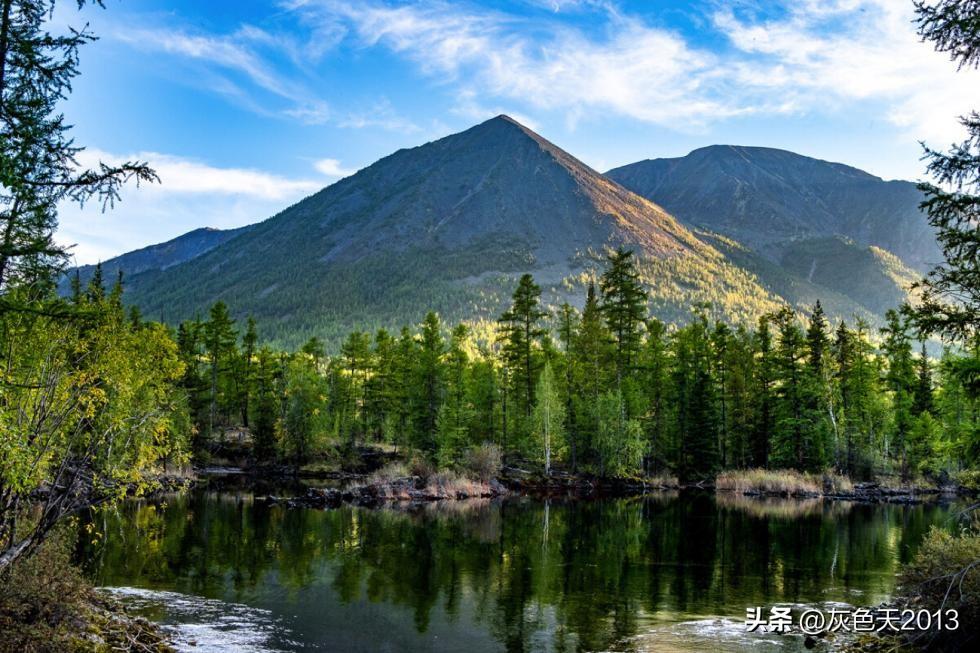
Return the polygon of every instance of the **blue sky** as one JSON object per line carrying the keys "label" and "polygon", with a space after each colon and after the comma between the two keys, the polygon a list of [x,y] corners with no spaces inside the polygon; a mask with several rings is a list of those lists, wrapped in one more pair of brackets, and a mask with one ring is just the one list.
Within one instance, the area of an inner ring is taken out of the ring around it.
{"label": "blue sky", "polygon": [[113,212],[64,207],[59,234],[61,242],[73,244],[77,263],[91,263],[204,226],[227,228],[262,220],[310,193],[402,147],[414,146],[466,128],[501,112],[513,116],[601,171],[640,159],[683,155],[695,148],[716,143],[772,146],[859,167],[886,178],[921,178],[920,139],[942,147],[961,136],[955,117],[980,106],[980,75],[961,72],[914,35],[911,0],[741,0],[647,1],[585,0],[430,1],[360,0],[206,1],[108,0],[106,9],[74,10],[74,2],[61,2],[54,25],[88,25],[101,39],[81,51],[81,76],[64,108],[78,143],[89,147],[81,162],[142,158],[158,168],[162,184],[126,191]]}

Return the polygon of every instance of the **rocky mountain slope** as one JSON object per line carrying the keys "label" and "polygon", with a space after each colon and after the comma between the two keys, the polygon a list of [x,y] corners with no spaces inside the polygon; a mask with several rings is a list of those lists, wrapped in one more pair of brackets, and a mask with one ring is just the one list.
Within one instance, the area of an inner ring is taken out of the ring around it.
{"label": "rocky mountain slope", "polygon": [[773,148],[718,145],[698,149],[683,157],[646,160],[609,170],[606,175],[629,189],[657,203],[683,222],[728,236],[777,261],[782,259],[789,243],[805,239],[846,238],[861,246],[875,246],[895,254],[908,266],[923,272],[941,259],[933,234],[918,206],[922,198],[914,183],[903,181],[886,181],[850,166],[820,160]]}
{"label": "rocky mountain slope", "polygon": [[[673,164],[642,162],[604,176],[509,117],[500,116],[466,130],[418,147],[401,150],[295,204],[264,222],[234,231],[199,230],[163,244],[118,257],[105,264],[107,278],[121,267],[127,274],[127,301],[140,305],[146,315],[173,323],[205,313],[213,301],[224,300],[237,316],[254,315],[266,339],[291,347],[316,334],[334,346],[348,332],[417,323],[429,309],[438,311],[446,321],[496,319],[520,274],[531,272],[543,287],[545,303],[553,307],[566,300],[579,306],[608,249],[621,246],[635,250],[654,314],[667,321],[686,321],[694,304],[710,302],[715,316],[748,323],[785,302],[804,310],[820,298],[831,315],[870,318],[903,298],[903,285],[916,274],[883,247],[879,217],[896,198],[879,205],[867,198],[864,222],[856,226],[842,213],[839,184],[886,184],[858,170],[766,149],[767,165],[753,165],[750,184],[732,162],[703,160],[698,169],[716,179],[702,178]],[[657,203],[624,188],[615,177],[680,209],[681,221]],[[770,155],[813,168],[777,174]],[[825,180],[793,194],[786,188],[802,188],[809,173],[817,176],[823,165]],[[729,159],[728,149],[706,148],[705,152]],[[866,239],[838,237],[838,231],[866,235]],[[691,206],[703,212],[695,221]],[[742,233],[742,241],[724,234]]]}
{"label": "rocky mountain slope", "polygon": [[216,300],[224,300],[240,315],[253,314],[269,338],[292,345],[313,334],[333,340],[351,328],[368,329],[418,321],[430,307],[448,320],[495,318],[519,274],[531,271],[545,288],[548,302],[582,301],[585,283],[604,255],[605,248],[623,246],[636,250],[652,292],[652,306],[664,319],[685,319],[693,302],[713,301],[721,314],[748,319],[775,306],[778,299],[654,203],[628,191],[508,117],[500,116],[457,134],[414,148],[401,150],[336,183],[191,260],[169,268],[131,275],[126,296],[148,315],[174,321],[201,314]]}

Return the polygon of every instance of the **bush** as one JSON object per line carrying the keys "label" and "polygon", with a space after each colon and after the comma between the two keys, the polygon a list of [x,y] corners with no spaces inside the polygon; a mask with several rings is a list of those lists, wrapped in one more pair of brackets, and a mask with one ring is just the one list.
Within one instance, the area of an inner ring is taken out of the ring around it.
{"label": "bush", "polygon": [[954,478],[957,485],[965,489],[975,492],[980,491],[980,470],[965,470],[955,474]]}
{"label": "bush", "polygon": [[468,449],[464,458],[464,471],[470,476],[484,481],[488,481],[498,476],[502,466],[502,453],[500,447],[491,443],[484,444]]}
{"label": "bush", "polygon": [[142,619],[130,617],[113,601],[95,592],[77,568],[71,564],[71,543],[74,539],[74,530],[67,523],[51,536],[34,555],[18,560],[0,576],[0,653],[63,653],[75,651],[155,651],[161,653],[173,652],[158,627]]}
{"label": "bush", "polygon": [[976,531],[964,532],[956,536],[934,527],[924,539],[914,560],[903,570],[900,583],[900,600],[915,604],[915,609],[927,609],[931,611],[953,609],[957,610],[960,627],[956,631],[936,630],[910,635],[917,648],[932,650],[970,650],[979,643],[976,626],[980,621],[980,534]]}
{"label": "bush", "polygon": [[409,469],[412,475],[417,476],[423,479],[426,479],[433,475],[436,471],[434,464],[430,460],[423,456],[416,454],[409,463]]}
{"label": "bush", "polygon": [[389,484],[395,481],[412,476],[412,474],[408,467],[402,462],[393,462],[378,470],[371,474],[367,479],[368,485],[376,485]]}
{"label": "bush", "polygon": [[72,631],[71,622],[80,605],[88,598],[89,589],[78,570],[70,564],[67,538],[60,535],[51,537],[35,555],[17,562],[6,573],[0,576],[0,651],[31,650],[40,642],[50,642],[53,650],[57,650],[58,644],[65,641],[66,631]]}

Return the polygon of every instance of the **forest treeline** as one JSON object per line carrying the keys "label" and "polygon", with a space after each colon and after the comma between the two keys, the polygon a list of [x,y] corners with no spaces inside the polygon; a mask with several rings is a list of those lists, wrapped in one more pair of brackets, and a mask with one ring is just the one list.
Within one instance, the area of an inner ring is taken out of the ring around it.
{"label": "forest treeline", "polygon": [[491,443],[522,463],[606,476],[673,473],[686,483],[708,480],[723,469],[762,467],[818,472],[830,469],[863,480],[879,473],[940,480],[976,462],[977,394],[965,380],[964,371],[977,364],[979,351],[946,348],[939,360],[930,359],[904,311],[888,311],[885,327],[873,333],[865,322],[829,324],[818,302],[804,319],[788,308],[763,316],[753,330],[708,320],[708,306],[695,307],[686,326],[668,326],[651,316],[632,252],[620,250],[608,254],[605,270],[589,288],[581,311],[566,303],[553,315],[543,308],[540,289],[529,274],[520,278],[510,304],[492,332],[442,324],[435,312],[397,332],[350,332],[337,354],[329,356],[319,339],[311,338],[299,351],[288,353],[262,346],[253,321],[237,326],[223,302],[214,305],[207,320],[183,322],[175,334],[191,418],[197,426],[196,451],[205,452],[210,435],[231,424],[251,429],[257,461],[305,463],[328,450],[354,451],[359,445],[384,442],[446,468],[460,465],[470,450]]}

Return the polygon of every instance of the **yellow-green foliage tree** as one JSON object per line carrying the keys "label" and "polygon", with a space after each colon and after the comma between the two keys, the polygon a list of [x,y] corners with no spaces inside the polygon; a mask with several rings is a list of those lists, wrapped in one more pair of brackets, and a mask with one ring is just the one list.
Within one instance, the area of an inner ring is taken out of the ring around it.
{"label": "yellow-green foliage tree", "polygon": [[[49,33],[46,23],[55,12],[55,0],[0,0],[0,572],[35,550],[59,520],[92,504],[110,500],[130,488],[145,489],[145,473],[165,459],[179,458],[185,425],[172,383],[182,372],[175,345],[163,327],[143,324],[138,318],[126,319],[121,302],[122,283],[107,297],[100,281],[83,294],[76,285],[74,303],[57,298],[52,290],[68,256],[54,240],[58,206],[65,201],[97,200],[108,206],[118,198],[120,185],[130,179],[153,181],[157,176],[141,162],[79,170],[76,157],[79,152],[59,111],[77,73],[78,48],[93,38],[86,30],[66,30],[63,35]],[[40,498],[40,507],[27,505]]]}
{"label": "yellow-green foliage tree", "polygon": [[[60,519],[91,506],[118,498],[129,491],[141,492],[150,487],[149,473],[158,470],[164,461],[181,463],[188,429],[182,416],[187,414],[174,384],[183,371],[176,346],[163,325],[134,324],[125,318],[121,305],[112,298],[76,305],[71,318],[40,316],[22,311],[5,313],[0,320],[2,394],[0,398],[0,570],[36,549]],[[29,500],[44,497],[40,509],[30,510]]]}

